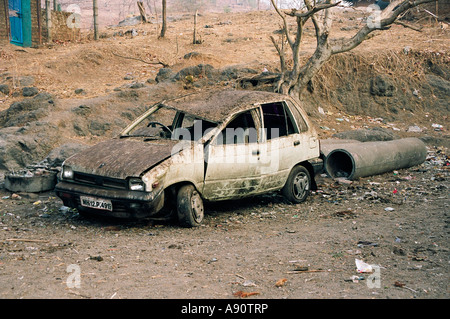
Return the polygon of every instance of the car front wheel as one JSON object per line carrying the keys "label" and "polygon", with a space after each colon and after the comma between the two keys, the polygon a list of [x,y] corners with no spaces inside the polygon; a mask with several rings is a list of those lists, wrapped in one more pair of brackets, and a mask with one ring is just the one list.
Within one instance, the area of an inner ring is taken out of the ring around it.
{"label": "car front wheel", "polygon": [[300,165],[293,168],[289,176],[285,185],[282,190],[282,194],[291,202],[297,204],[305,201],[309,194],[311,187],[311,178],[309,173],[307,169]]}
{"label": "car front wheel", "polygon": [[198,226],[202,223],[204,216],[203,200],[200,195],[195,188],[191,185],[185,185],[180,188],[177,195],[177,212],[179,221],[182,226],[187,227],[194,227]]}

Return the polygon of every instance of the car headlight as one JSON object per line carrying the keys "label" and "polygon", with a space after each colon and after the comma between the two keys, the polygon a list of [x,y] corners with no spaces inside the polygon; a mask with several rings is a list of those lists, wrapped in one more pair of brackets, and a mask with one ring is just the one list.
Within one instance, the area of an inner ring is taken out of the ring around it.
{"label": "car headlight", "polygon": [[129,189],[135,191],[145,191],[145,184],[141,179],[137,178],[130,178],[129,181]]}
{"label": "car headlight", "polygon": [[61,172],[62,179],[73,179],[74,175],[74,173],[71,167],[67,166],[63,166],[62,169],[62,174]]}

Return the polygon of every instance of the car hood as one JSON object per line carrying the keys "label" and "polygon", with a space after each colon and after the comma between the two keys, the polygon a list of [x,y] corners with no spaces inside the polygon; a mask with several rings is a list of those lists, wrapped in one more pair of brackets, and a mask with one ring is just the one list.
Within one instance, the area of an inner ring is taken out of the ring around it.
{"label": "car hood", "polygon": [[74,171],[84,173],[122,179],[129,177],[137,177],[141,174],[157,164],[171,156],[172,150],[179,141],[173,140],[158,140],[145,142],[142,140],[120,139],[113,139],[98,144],[72,156],[65,161],[65,165],[70,166]]}

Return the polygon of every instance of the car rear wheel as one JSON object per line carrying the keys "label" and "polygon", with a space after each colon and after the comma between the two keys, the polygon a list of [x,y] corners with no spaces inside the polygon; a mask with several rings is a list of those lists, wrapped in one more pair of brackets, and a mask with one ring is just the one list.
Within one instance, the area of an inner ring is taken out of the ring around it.
{"label": "car rear wheel", "polygon": [[204,216],[204,212],[203,201],[200,195],[195,188],[191,185],[185,185],[180,188],[177,195],[177,213],[180,224],[185,227],[194,227],[198,226],[202,223]]}
{"label": "car rear wheel", "polygon": [[295,203],[300,203],[305,201],[309,194],[311,187],[311,178],[309,173],[307,169],[300,165],[293,168],[289,176],[285,185],[282,190],[282,194],[291,202],[297,204]]}

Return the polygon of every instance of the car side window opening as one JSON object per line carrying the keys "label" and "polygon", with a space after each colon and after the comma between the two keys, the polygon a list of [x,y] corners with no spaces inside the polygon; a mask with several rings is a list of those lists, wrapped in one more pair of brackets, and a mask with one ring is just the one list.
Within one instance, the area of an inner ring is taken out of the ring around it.
{"label": "car side window opening", "polygon": [[290,110],[291,110],[292,114],[294,117],[296,121],[300,132],[307,132],[308,130],[308,126],[306,123],[306,122],[300,112],[291,101],[288,100],[287,102]]}
{"label": "car side window opening", "polygon": [[246,111],[236,116],[219,134],[217,138],[217,145],[230,144],[241,144],[258,143],[258,134],[254,119],[250,111]]}
{"label": "car side window opening", "polygon": [[180,113],[177,122],[175,125],[175,129],[172,135],[172,139],[181,140],[185,140],[196,141],[203,137],[208,131],[217,126],[216,124],[199,118],[187,113]]}
{"label": "car side window opening", "polygon": [[267,140],[268,140],[297,133],[299,133],[298,129],[294,121],[291,113],[284,102],[276,102],[274,103],[269,103],[261,105],[262,113],[263,111],[264,128],[266,135]]}

